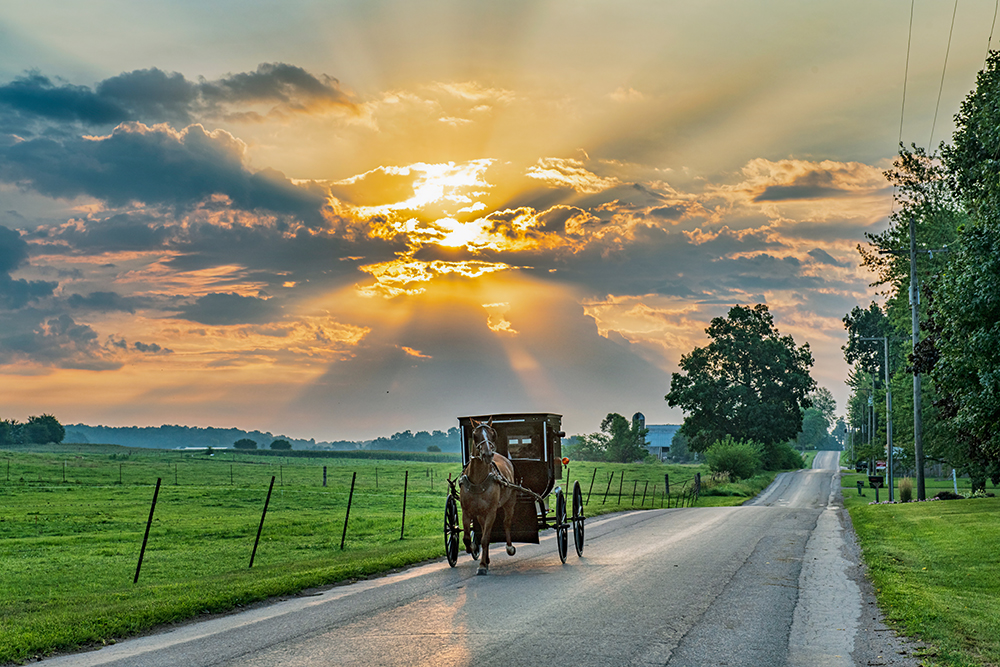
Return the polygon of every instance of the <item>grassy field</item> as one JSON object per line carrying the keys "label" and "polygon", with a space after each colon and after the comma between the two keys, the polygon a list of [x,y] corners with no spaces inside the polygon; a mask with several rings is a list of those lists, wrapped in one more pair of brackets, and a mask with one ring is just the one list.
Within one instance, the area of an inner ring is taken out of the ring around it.
{"label": "grassy field", "polygon": [[[443,555],[443,513],[448,475],[459,476],[461,464],[436,462],[262,457],[227,451],[209,457],[198,453],[87,445],[59,445],[39,451],[0,451],[0,663],[21,662],[52,652],[105,643],[164,624],[231,609],[268,598],[374,574]],[[703,466],[598,464],[572,461],[558,484],[568,489],[579,479],[586,500],[586,516],[626,510],[691,504],[694,474],[703,473],[703,495],[696,501],[699,506],[740,504],[767,486],[774,475],[764,475],[739,485],[712,480]],[[162,480],[138,584],[133,582],[157,477]],[[252,569],[249,562],[272,475],[276,481]],[[352,480],[355,484],[343,551],[341,547]],[[405,529],[401,540],[404,482],[406,486]],[[669,475],[671,496],[664,496],[664,474]]]}
{"label": "grassy field", "polygon": [[[874,490],[867,487],[867,475],[844,474],[842,478],[843,494],[882,608],[890,622],[904,634],[921,639],[932,647],[923,657],[925,666],[943,666],[1000,665],[1000,525],[1000,498],[976,498],[961,500],[869,505],[874,499]],[[928,498],[944,489],[953,490],[951,479],[941,480],[927,479],[926,486]],[[959,491],[969,492],[969,481],[959,479]],[[864,496],[858,496],[857,480],[865,482]],[[886,489],[881,489],[880,500],[887,500]]]}

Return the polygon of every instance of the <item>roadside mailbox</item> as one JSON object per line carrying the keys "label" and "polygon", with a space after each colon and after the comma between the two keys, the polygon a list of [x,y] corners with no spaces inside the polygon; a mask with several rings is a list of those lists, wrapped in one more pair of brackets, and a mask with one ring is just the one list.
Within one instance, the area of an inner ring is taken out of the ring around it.
{"label": "roadside mailbox", "polygon": [[875,489],[876,495],[876,502],[879,502],[879,494],[878,490],[884,485],[884,478],[881,476],[868,476],[870,487]]}

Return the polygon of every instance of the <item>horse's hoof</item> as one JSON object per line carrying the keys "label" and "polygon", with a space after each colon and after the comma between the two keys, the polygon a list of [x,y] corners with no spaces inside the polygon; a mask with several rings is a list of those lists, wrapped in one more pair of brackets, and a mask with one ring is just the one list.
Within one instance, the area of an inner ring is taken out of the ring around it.
{"label": "horse's hoof", "polygon": [[507,547],[506,545],[506,551],[509,556],[513,556],[516,552],[516,548],[512,545],[508,545]]}
{"label": "horse's hoof", "polygon": [[479,567],[477,571],[477,575],[487,575],[488,573],[488,568],[484,567]]}

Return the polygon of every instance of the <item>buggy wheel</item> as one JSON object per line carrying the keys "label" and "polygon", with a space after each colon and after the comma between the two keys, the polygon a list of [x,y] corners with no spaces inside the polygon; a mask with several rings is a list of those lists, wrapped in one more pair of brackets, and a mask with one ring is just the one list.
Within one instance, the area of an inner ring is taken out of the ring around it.
{"label": "buggy wheel", "polygon": [[582,557],[584,545],[584,523],[585,519],[583,511],[583,502],[582,493],[579,481],[574,483],[573,498],[573,510],[572,521],[574,542],[578,557]]}
{"label": "buggy wheel", "polygon": [[454,495],[449,494],[446,499],[445,515],[444,520],[444,536],[446,556],[450,566],[455,567],[457,563],[459,550],[459,536],[461,531],[458,520],[458,511]]}
{"label": "buggy wheel", "polygon": [[562,563],[566,562],[568,550],[568,535],[567,512],[565,496],[560,488],[556,495],[556,540],[559,556]]}

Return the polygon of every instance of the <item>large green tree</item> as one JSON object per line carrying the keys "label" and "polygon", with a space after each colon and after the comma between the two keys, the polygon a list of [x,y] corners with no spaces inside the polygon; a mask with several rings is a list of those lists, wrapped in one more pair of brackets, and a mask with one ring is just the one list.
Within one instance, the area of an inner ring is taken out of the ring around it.
{"label": "large green tree", "polygon": [[808,343],[797,348],[791,336],[781,336],[766,305],[759,304],[754,306],[734,306],[726,318],[714,317],[706,331],[711,339],[709,344],[682,356],[680,363],[681,372],[672,374],[670,391],[665,397],[670,407],[679,407],[687,413],[680,431],[686,436],[690,450],[701,452],[728,435],[739,440],[750,440],[771,446],[791,440],[802,430],[802,409],[811,406],[808,395],[816,385],[809,372],[813,360]]}
{"label": "large green tree", "polygon": [[618,413],[609,413],[601,423],[601,432],[577,436],[575,444],[570,453],[574,459],[629,463],[642,460],[647,456],[646,437],[648,430],[639,421],[631,422]]}

